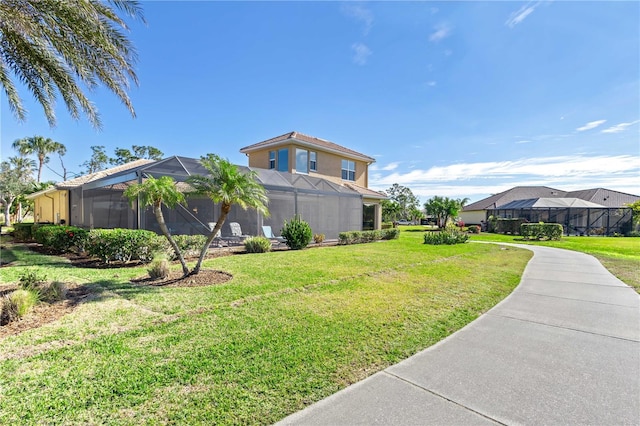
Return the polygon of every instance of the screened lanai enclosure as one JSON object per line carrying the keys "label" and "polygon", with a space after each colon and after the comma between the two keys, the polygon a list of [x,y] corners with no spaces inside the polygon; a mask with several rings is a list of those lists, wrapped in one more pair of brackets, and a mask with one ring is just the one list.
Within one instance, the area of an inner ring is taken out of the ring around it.
{"label": "screened lanai enclosure", "polygon": [[537,199],[517,200],[487,211],[487,216],[512,219],[519,218],[531,223],[539,222],[550,223],[558,223],[563,225],[564,234],[577,236],[626,234],[633,230],[633,214],[631,208],[610,208],[576,198],[539,198]]}
{"label": "screened lanai enclosure", "polygon": [[[234,205],[223,226],[221,233],[222,239],[231,235],[230,222],[238,222],[244,235],[262,235],[262,225],[269,225],[275,234],[279,235],[284,222],[298,214],[309,223],[314,233],[323,233],[327,239],[337,239],[340,232],[363,229],[363,195],[353,190],[327,180],[306,175],[237,166],[243,171],[255,170],[258,181],[266,190],[270,215],[266,217],[252,209],[244,210],[239,206]],[[196,159],[176,156],[93,181],[71,190],[70,222],[74,225],[89,228],[138,228],[160,232],[151,207],[139,208],[135,203],[132,207],[122,193],[129,185],[140,182],[150,175],[154,177],[169,176],[182,183],[191,175],[197,174],[206,175],[207,171]],[[219,205],[202,196],[187,196],[187,204],[170,209],[163,205],[163,213],[168,226],[173,234],[192,235],[209,233],[220,214]],[[179,187],[188,188],[186,184],[178,183]]]}

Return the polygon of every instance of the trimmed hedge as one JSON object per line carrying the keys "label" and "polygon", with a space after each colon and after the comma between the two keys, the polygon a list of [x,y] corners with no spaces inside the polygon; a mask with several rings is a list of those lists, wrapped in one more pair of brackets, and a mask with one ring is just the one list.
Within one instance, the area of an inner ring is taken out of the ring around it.
{"label": "trimmed hedge", "polygon": [[102,262],[109,263],[114,261],[127,262],[134,260],[139,260],[143,262],[150,262],[153,257],[153,253],[157,251],[158,237],[154,232],[145,230],[115,229],[95,229],[90,231],[86,248],[87,251],[90,255],[98,257]]}
{"label": "trimmed hedge", "polygon": [[339,233],[339,244],[342,245],[365,243],[382,240],[386,240],[397,239],[400,234],[400,230],[396,228],[390,228],[390,229],[359,231],[348,231]]}
{"label": "trimmed hedge", "polygon": [[16,241],[28,242],[33,240],[33,235],[34,223],[13,223],[13,236]]}
{"label": "trimmed hedge", "polygon": [[88,231],[84,229],[72,226],[56,225],[46,225],[42,226],[37,226],[33,234],[35,241],[43,245],[45,249],[58,254],[69,252],[74,248],[79,252],[83,251],[88,238]]}
{"label": "trimmed hedge", "polygon": [[553,223],[524,223],[520,225],[520,235],[524,237],[525,240],[533,239],[540,240],[546,239],[551,240],[560,240],[563,234],[563,228],[561,224]]}
{"label": "trimmed hedge", "polygon": [[465,243],[469,239],[469,235],[465,233],[455,229],[447,229],[447,230],[436,232],[426,232],[424,235],[424,244],[435,245],[452,245]]}

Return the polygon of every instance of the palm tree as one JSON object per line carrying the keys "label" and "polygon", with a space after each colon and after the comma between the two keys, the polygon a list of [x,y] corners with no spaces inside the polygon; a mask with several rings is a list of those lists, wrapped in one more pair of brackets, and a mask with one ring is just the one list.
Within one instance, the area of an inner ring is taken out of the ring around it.
{"label": "palm tree", "polygon": [[264,188],[257,180],[257,174],[253,171],[246,173],[241,172],[237,166],[214,154],[207,154],[206,158],[202,156],[200,162],[209,172],[208,176],[194,175],[188,178],[187,182],[193,187],[196,194],[205,195],[215,203],[220,203],[220,215],[202,250],[196,266],[191,273],[196,274],[200,271],[200,267],[210,245],[221,228],[234,204],[238,205],[245,210],[250,207],[265,215],[269,214],[267,206],[268,199]]}
{"label": "palm tree", "polygon": [[26,156],[34,154],[37,156],[38,162],[38,167],[37,182],[40,183],[43,165],[49,161],[48,155],[55,152],[61,156],[66,154],[66,148],[64,145],[49,138],[45,138],[41,136],[34,136],[28,138],[18,139],[13,142],[12,147],[18,151],[21,155]]}
{"label": "palm tree", "polygon": [[57,96],[61,95],[69,112],[74,119],[78,119],[82,111],[97,129],[101,127],[100,119],[96,108],[86,97],[81,89],[81,85],[91,90],[97,88],[100,82],[116,95],[135,118],[135,112],[127,93],[131,80],[137,85],[137,77],[132,67],[137,59],[135,49],[122,31],[128,29],[126,22],[116,12],[122,12],[130,17],[144,19],[138,1],[110,0],[111,6],[96,0],[85,1],[81,0],[0,0],[0,83],[3,87],[11,110],[19,120],[24,121],[27,113],[10,74],[28,88],[43,108],[50,125],[54,126],[56,122],[54,109]]}
{"label": "palm tree", "polygon": [[177,205],[185,202],[184,194],[178,191],[176,184],[173,178],[168,176],[163,176],[157,179],[149,176],[144,182],[129,186],[124,192],[124,196],[128,198],[131,205],[139,199],[139,206],[152,206],[157,221],[162,233],[166,237],[179,260],[182,266],[183,276],[189,275],[189,270],[180,249],[171,234],[166,224],[162,211],[162,203],[171,208]]}

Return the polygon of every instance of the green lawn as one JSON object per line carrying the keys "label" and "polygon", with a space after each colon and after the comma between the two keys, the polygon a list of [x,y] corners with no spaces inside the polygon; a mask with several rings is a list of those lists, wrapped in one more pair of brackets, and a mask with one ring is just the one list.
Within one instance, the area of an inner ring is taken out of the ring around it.
{"label": "green lawn", "polygon": [[485,312],[512,291],[531,255],[529,251],[482,244],[450,246],[423,246],[421,232],[402,232],[400,240],[358,245],[224,257],[206,261],[205,266],[231,272],[235,278],[222,285],[188,288],[144,287],[131,284],[128,279],[146,274],[143,268],[92,270],[74,268],[60,258],[37,255],[14,245],[1,253],[24,265],[0,268],[1,283],[14,281],[28,268],[56,279],[89,285],[100,290],[98,295],[58,321],[30,331],[0,339],[0,424],[99,423],[130,424],[202,423],[206,424],[271,423],[413,354],[437,342]]}
{"label": "green lawn", "polygon": [[518,236],[483,233],[479,235],[472,235],[472,241],[492,241],[540,245],[578,251],[593,255],[611,272],[624,282],[640,293],[640,238],[634,237],[564,237],[558,241],[524,241]]}

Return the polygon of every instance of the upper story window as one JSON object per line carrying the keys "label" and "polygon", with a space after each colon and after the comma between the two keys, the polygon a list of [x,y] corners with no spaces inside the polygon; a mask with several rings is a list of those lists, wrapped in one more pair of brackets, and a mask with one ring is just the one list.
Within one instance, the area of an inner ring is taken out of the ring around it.
{"label": "upper story window", "polygon": [[307,150],[296,148],[296,166],[295,168],[297,173],[308,173],[308,160],[309,154]]}
{"label": "upper story window", "polygon": [[276,152],[274,151],[269,151],[269,169],[275,169],[276,167]]}
{"label": "upper story window", "polygon": [[317,171],[317,153],[312,151],[310,151],[309,154],[309,170],[312,171]]}
{"label": "upper story window", "polygon": [[277,157],[277,170],[286,172],[289,171],[288,161],[289,159],[288,148],[286,148],[278,150]]}
{"label": "upper story window", "polygon": [[350,160],[344,160],[343,158],[342,163],[342,172],[341,170],[343,180],[355,181],[355,162]]}

